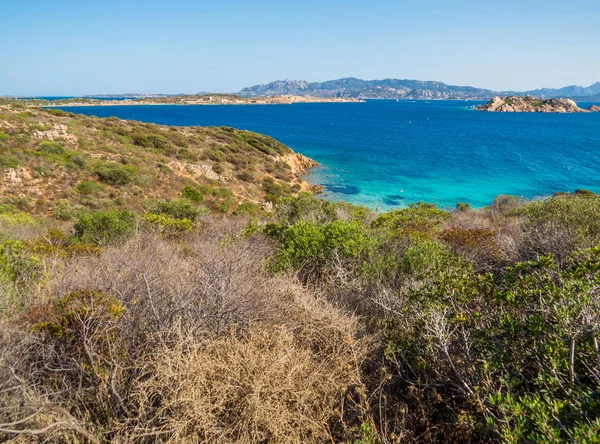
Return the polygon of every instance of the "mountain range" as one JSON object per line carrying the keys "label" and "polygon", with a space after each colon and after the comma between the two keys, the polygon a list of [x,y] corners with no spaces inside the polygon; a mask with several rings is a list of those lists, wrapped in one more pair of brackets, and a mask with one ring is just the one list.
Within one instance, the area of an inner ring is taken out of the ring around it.
{"label": "mountain range", "polygon": [[391,99],[414,100],[424,99],[437,100],[449,99],[466,100],[487,100],[497,95],[530,95],[542,98],[572,98],[580,100],[596,100],[600,93],[600,81],[587,87],[572,86],[556,89],[545,88],[522,92],[514,91],[496,91],[468,86],[449,85],[441,82],[400,79],[366,80],[354,78],[343,78],[322,82],[309,82],[301,80],[279,80],[263,85],[258,85],[242,89],[238,94],[245,97],[254,97],[286,94],[302,96],[363,98],[368,99]]}

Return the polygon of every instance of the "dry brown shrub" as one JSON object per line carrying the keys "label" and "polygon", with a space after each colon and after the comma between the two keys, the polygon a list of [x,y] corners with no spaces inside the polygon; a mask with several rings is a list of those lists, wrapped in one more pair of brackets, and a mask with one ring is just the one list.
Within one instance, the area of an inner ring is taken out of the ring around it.
{"label": "dry brown shrub", "polygon": [[[213,341],[180,341],[177,346],[160,350],[147,367],[148,380],[140,381],[136,391],[143,427],[139,428],[132,437],[146,434],[166,437],[171,442],[322,442],[335,440],[344,428],[344,402],[350,402],[349,391],[361,386],[359,367],[365,355],[365,342],[359,338],[356,319],[342,313],[286,280],[281,280],[278,295],[290,303],[280,317],[281,322],[256,324],[241,332],[232,329],[229,335]],[[348,404],[346,410],[356,410],[356,405]]]}
{"label": "dry brown shrub", "polygon": [[521,258],[524,239],[524,232],[523,219],[516,216],[506,217],[494,212],[489,208],[476,211],[454,212],[452,217],[445,225],[442,231],[441,238],[452,245],[454,251],[459,254],[463,254],[470,260],[474,262],[479,270],[484,271],[498,270],[504,266]]}
{"label": "dry brown shrub", "polygon": [[220,334],[232,324],[246,324],[252,320],[260,320],[270,308],[267,302],[269,290],[265,275],[261,273],[262,261],[271,250],[268,243],[259,238],[237,241],[226,236],[222,242],[215,240],[215,233],[189,238],[183,246],[166,241],[156,234],[143,232],[123,245],[107,248],[102,256],[74,258],[60,271],[55,272],[50,290],[52,294],[64,294],[84,288],[96,289],[117,295],[118,299],[125,303],[130,323],[129,328],[134,336],[151,336],[163,332],[168,335],[169,328],[177,321],[193,336],[205,334]]}

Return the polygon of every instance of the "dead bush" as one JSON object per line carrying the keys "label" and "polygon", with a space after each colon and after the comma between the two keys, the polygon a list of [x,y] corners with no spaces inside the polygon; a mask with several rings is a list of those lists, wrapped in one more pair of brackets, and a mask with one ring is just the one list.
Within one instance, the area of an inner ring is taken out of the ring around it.
{"label": "dead bush", "polygon": [[346,415],[357,410],[356,401],[348,394],[362,388],[359,367],[365,354],[365,342],[357,338],[356,320],[317,300],[296,287],[283,285],[278,295],[287,297],[291,304],[285,314],[286,324],[257,324],[242,332],[231,330],[229,335],[213,341],[190,341],[182,338],[178,345],[159,351],[155,359],[149,362],[145,373],[151,375],[147,380],[140,381],[136,391],[139,414],[145,427],[137,429],[132,437],[147,435],[166,436],[170,442],[315,442],[338,441],[347,430],[344,421],[344,402],[348,402]]}

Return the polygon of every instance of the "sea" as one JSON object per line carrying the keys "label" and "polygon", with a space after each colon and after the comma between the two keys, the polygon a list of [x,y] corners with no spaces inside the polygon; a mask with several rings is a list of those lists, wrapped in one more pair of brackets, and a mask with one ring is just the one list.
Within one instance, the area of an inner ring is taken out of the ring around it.
{"label": "sea", "polygon": [[[543,198],[557,192],[571,192],[577,189],[587,189],[600,193],[600,113],[562,114],[524,113],[491,113],[476,111],[472,107],[480,102],[450,101],[413,101],[369,100],[363,103],[318,103],[283,105],[171,105],[72,107],[60,107],[67,111],[102,117],[116,116],[123,119],[181,126],[228,126],[266,134],[320,163],[306,178],[310,183],[323,185],[323,197],[335,201],[341,200],[384,210],[403,207],[420,201],[433,203],[443,208],[453,208],[459,201],[477,208],[489,205],[496,196],[503,194],[515,195],[527,199]],[[578,103],[582,107],[588,107],[592,103]]]}

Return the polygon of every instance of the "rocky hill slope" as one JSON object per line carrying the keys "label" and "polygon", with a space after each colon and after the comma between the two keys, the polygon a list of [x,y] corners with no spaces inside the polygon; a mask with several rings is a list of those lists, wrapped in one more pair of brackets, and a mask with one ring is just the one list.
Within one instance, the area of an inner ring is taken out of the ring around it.
{"label": "rocky hill slope", "polygon": [[399,79],[365,80],[353,78],[344,78],[323,82],[309,82],[297,80],[282,80],[246,88],[240,91],[239,95],[246,97],[256,97],[280,94],[308,95],[322,97],[373,98],[384,99],[487,99],[493,96],[493,91],[471,87],[455,86],[433,81],[403,80]]}
{"label": "rocky hill slope", "polygon": [[530,112],[553,113],[566,113],[585,112],[585,110],[579,108],[575,102],[569,99],[549,99],[543,100],[528,96],[523,97],[517,96],[509,96],[507,97],[495,97],[485,104],[476,108],[477,110],[491,112]]}
{"label": "rocky hill slope", "polygon": [[301,80],[280,80],[263,85],[258,85],[242,89],[239,94],[246,97],[256,97],[280,94],[309,95],[320,97],[351,97],[377,99],[426,100],[446,99],[465,100],[488,100],[497,95],[510,95],[525,96],[529,95],[542,98],[551,98],[566,97],[584,101],[595,101],[591,98],[600,94],[600,81],[587,87],[571,86],[555,89],[545,88],[522,92],[513,91],[507,92],[495,92],[491,90],[466,86],[448,85],[442,82],[399,79],[365,80],[354,78],[343,78],[322,82],[309,82]]}
{"label": "rocky hill slope", "polygon": [[529,95],[544,98],[558,98],[563,97],[576,98],[580,98],[583,100],[590,97],[600,95],[600,82],[597,82],[587,87],[573,85],[555,89],[551,88],[544,88],[527,91],[519,95]]}
{"label": "rocky hill slope", "polygon": [[310,189],[309,185],[302,181],[301,175],[316,163],[267,136],[231,128],[199,127],[170,127],[111,118],[105,119],[83,116],[52,109],[27,108],[18,104],[0,106],[0,203],[14,206],[33,213],[44,214],[84,207],[92,210],[119,207],[135,209],[148,199],[172,199],[186,197],[209,210],[224,213],[252,213],[284,196]]}

